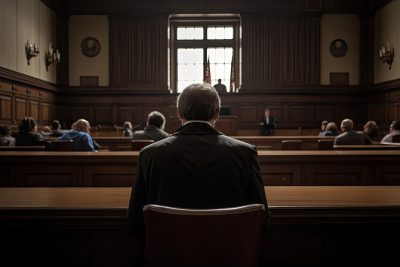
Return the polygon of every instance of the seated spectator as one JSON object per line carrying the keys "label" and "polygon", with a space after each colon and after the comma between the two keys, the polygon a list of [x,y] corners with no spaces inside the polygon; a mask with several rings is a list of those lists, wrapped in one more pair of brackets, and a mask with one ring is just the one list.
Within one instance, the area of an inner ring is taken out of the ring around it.
{"label": "seated spectator", "polygon": [[373,139],[377,137],[378,135],[378,127],[375,121],[368,121],[364,126],[364,133],[371,139]]}
{"label": "seated spectator", "polygon": [[76,122],[74,122],[71,126],[71,130],[75,130],[76,124]]}
{"label": "seated spectator", "polygon": [[[219,118],[220,104],[220,98],[215,89],[209,84],[193,84],[183,90],[177,100],[178,115],[183,124],[174,135],[146,147],[141,151],[136,173],[133,183],[128,212],[128,223],[131,231],[138,241],[140,249],[144,251],[146,230],[143,215],[143,207],[148,204],[162,205],[187,209],[215,209],[235,207],[253,204],[264,204],[266,208],[265,219],[263,225],[263,234],[265,234],[270,219],[256,148],[251,145],[226,136],[214,128],[215,122]],[[142,266],[140,262],[136,262],[135,266]]]}
{"label": "seated spectator", "polygon": [[389,131],[389,133],[392,133],[394,130],[393,126],[395,126],[393,125],[397,123],[397,121],[393,121],[390,126]]}
{"label": "seated spectator", "polygon": [[393,142],[393,136],[398,135],[400,135],[400,123],[399,121],[395,121],[394,124],[391,125],[393,129],[393,131],[385,136],[382,140],[381,143],[392,142]]}
{"label": "seated spectator", "polygon": [[321,125],[321,131],[318,136],[323,136],[323,134],[326,130],[326,126],[328,125],[328,121],[323,121]]}
{"label": "seated spectator", "polygon": [[124,128],[123,135],[121,136],[126,137],[132,137],[133,135],[132,129],[132,125],[131,122],[127,121],[124,124]]}
{"label": "seated spectator", "polygon": [[95,150],[91,136],[89,135],[90,131],[90,126],[89,122],[83,119],[79,119],[75,124],[75,130],[73,130],[63,135],[56,140],[73,140],[74,148],[75,151],[95,151]]}
{"label": "seated spectator", "polygon": [[24,117],[26,118],[22,119],[18,127],[19,129],[19,135],[16,139],[16,146],[44,146],[46,150],[51,150],[51,142],[43,139],[43,135],[42,134],[37,132],[37,125],[35,120],[31,117]]}
{"label": "seated spectator", "polygon": [[134,132],[133,136],[133,140],[153,140],[156,142],[170,136],[170,134],[169,134],[164,131],[163,131],[165,124],[165,118],[163,114],[159,112],[155,111],[152,111],[148,116],[147,122],[147,126],[142,131],[138,131]]}
{"label": "seated spectator", "polygon": [[373,143],[372,142],[367,135],[360,131],[356,132],[357,131],[353,131],[353,121],[349,119],[344,119],[346,120],[343,120],[341,125],[341,129],[343,133],[337,136],[335,139],[334,145],[370,145]]}
{"label": "seated spectator", "polygon": [[0,126],[0,146],[15,146],[16,140],[15,142],[15,138],[11,136],[12,134],[11,128],[7,126]]}
{"label": "seated spectator", "polygon": [[337,136],[341,133],[339,132],[338,132],[336,124],[333,122],[329,122],[331,123],[328,123],[326,127],[326,131],[322,133],[321,137],[322,136]]}
{"label": "seated spectator", "polygon": [[52,132],[51,136],[56,137],[62,136],[63,135],[69,132],[71,130],[63,130],[61,129],[61,125],[59,121],[58,120],[54,120],[52,123]]}

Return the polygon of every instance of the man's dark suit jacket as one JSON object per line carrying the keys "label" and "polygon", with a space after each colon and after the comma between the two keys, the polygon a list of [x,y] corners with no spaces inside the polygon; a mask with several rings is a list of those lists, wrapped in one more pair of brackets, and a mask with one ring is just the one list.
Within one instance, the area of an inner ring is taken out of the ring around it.
{"label": "man's dark suit jacket", "polygon": [[334,145],[372,145],[372,142],[367,135],[360,131],[359,132],[353,131],[347,131],[335,137]]}
{"label": "man's dark suit jacket", "polygon": [[47,150],[51,150],[51,142],[43,139],[43,135],[39,133],[29,132],[22,132],[20,131],[18,136],[16,138],[16,146],[44,146],[46,151]]}
{"label": "man's dark suit jacket", "polygon": [[134,131],[132,139],[135,140],[154,140],[154,142],[160,141],[161,140],[165,138],[170,136],[171,135],[167,133],[161,129],[156,126],[152,125],[150,125],[146,127],[141,131]]}
{"label": "man's dark suit jacket", "polygon": [[265,125],[263,125],[263,135],[268,136],[273,136],[275,135],[274,131],[274,127],[276,122],[274,117],[270,116],[269,117],[269,124],[267,124],[265,115],[264,117],[263,115],[261,122]]}
{"label": "man's dark suit jacket", "polygon": [[141,150],[137,167],[136,175],[132,186],[132,190],[127,217],[130,229],[143,249],[145,242],[145,227],[143,213],[143,205],[154,204],[181,208],[196,209],[213,209],[234,207],[257,203],[264,204],[267,209],[263,229],[263,235],[269,224],[270,217],[259,165],[257,160],[258,155],[255,147],[251,145],[226,136],[216,130],[208,124],[199,122],[193,122],[180,127],[176,133],[169,137],[146,147]]}

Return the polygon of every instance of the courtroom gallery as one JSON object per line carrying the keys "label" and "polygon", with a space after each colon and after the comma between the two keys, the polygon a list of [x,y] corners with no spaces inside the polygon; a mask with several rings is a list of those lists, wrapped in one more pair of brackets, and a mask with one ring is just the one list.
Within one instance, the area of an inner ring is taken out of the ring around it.
{"label": "courtroom gallery", "polygon": [[118,0],[0,0],[0,220],[1,266],[81,267],[120,266],[183,266],[392,266],[398,262],[398,242],[400,234],[400,65],[394,51],[400,49],[400,0],[293,0],[213,1],[191,0]]}

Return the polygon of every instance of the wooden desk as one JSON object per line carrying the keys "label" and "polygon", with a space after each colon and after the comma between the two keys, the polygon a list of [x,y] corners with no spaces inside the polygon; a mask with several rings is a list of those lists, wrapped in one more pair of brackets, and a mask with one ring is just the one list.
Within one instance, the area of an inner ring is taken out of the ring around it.
{"label": "wooden desk", "polygon": [[318,140],[334,140],[336,137],[329,137],[307,136],[230,136],[236,139],[253,145],[257,147],[261,147],[261,149],[268,147],[268,149],[273,150],[282,150],[282,141],[287,140],[302,140],[302,150],[318,150]]}
{"label": "wooden desk", "polygon": [[[271,212],[271,226],[261,243],[260,260],[263,266],[330,266],[335,265],[374,266],[387,266],[398,258],[398,248],[395,244],[400,239],[400,187],[264,187]],[[55,263],[62,262],[61,266],[133,266],[133,260],[137,255],[138,248],[135,239],[129,232],[126,219],[126,212],[130,196],[131,188],[0,188],[0,230],[2,246],[2,262],[12,261],[13,266],[30,265],[55,266]]]}
{"label": "wooden desk", "polygon": [[400,148],[400,146],[398,145],[389,145],[382,144],[378,145],[341,145],[339,146],[335,145],[334,148],[336,150],[378,150],[399,150]]}
{"label": "wooden desk", "polygon": [[[374,151],[259,151],[259,161],[264,185],[287,186],[343,186],[400,185],[400,171],[398,167],[400,156],[400,151],[396,150]],[[23,187],[80,187],[84,186],[101,187],[131,186],[135,175],[139,152],[92,152],[0,152],[0,186]]]}
{"label": "wooden desk", "polygon": [[[98,142],[102,149],[107,149],[111,151],[131,151],[131,144],[132,138],[130,137],[91,137],[97,142]],[[58,138],[59,137],[46,137],[43,139],[50,140],[54,140]]]}

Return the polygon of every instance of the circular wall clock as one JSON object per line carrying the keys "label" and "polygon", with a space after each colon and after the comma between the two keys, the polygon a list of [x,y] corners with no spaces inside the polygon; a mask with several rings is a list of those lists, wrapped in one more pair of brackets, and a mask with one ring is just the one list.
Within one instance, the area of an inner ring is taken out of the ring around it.
{"label": "circular wall clock", "polygon": [[101,51],[101,47],[99,42],[96,38],[92,37],[86,37],[81,43],[81,48],[80,46],[81,51],[85,56],[89,57],[93,57],[97,56],[100,52]]}
{"label": "circular wall clock", "polygon": [[333,57],[340,58],[345,56],[347,52],[347,44],[344,40],[340,39],[337,39],[333,41],[332,42],[330,45],[330,51]]}

